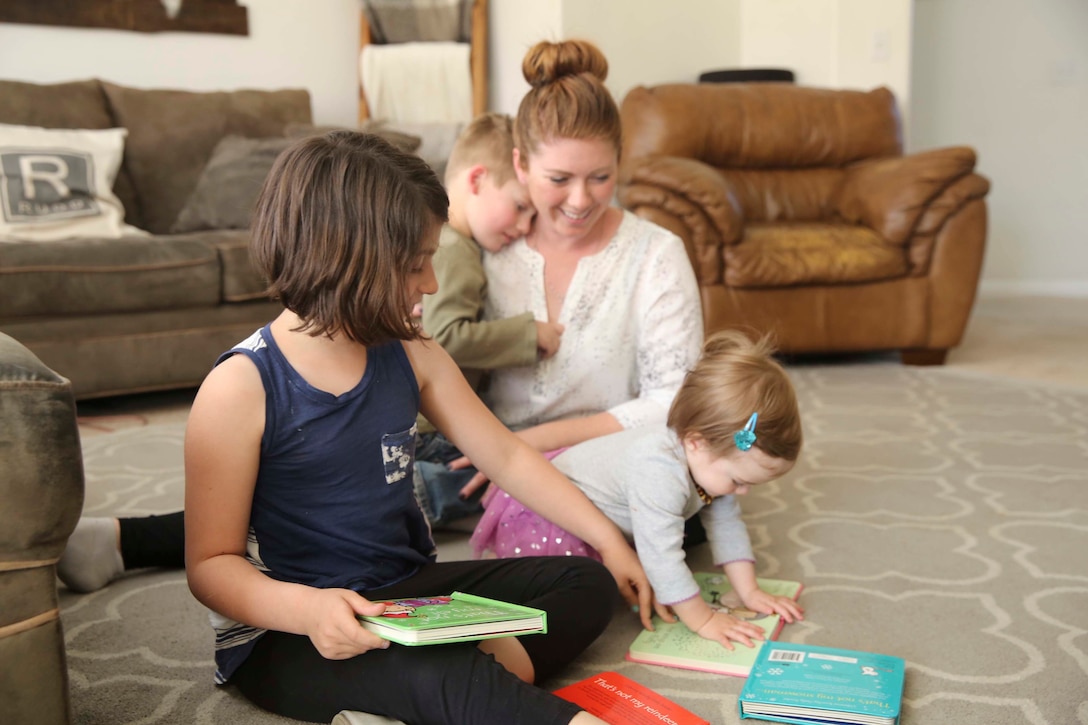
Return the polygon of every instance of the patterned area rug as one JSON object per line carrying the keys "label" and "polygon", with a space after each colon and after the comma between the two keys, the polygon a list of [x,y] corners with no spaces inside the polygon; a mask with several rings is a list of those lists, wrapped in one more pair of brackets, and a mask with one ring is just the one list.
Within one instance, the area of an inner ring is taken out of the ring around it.
{"label": "patterned area rug", "polygon": [[[791,371],[801,396],[807,442],[800,462],[786,479],[753,490],[742,502],[763,577],[802,580],[807,620],[785,627],[781,640],[895,654],[907,660],[903,723],[956,723],[960,725],[1088,723],[1088,392],[941,371],[879,364],[795,367]],[[160,723],[293,723],[260,711],[230,689],[212,685],[211,636],[205,612],[189,594],[181,571],[135,573],[90,596],[61,593],[76,723]],[[176,510],[182,503],[181,423],[127,429],[85,439],[88,515],[136,515]],[[631,614],[619,611],[609,630],[552,686],[559,686],[610,669],[653,688],[717,725],[740,722],[736,707],[742,679],[624,662],[623,655],[639,626]],[[443,536],[439,549],[446,560],[462,555],[467,534]],[[708,569],[710,564],[705,546],[690,553],[693,569]]]}

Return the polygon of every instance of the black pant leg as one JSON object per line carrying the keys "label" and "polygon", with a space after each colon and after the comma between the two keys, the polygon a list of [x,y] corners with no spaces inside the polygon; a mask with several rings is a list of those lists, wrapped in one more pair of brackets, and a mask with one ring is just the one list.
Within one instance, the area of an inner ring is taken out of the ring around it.
{"label": "black pant leg", "polygon": [[374,650],[343,661],[323,659],[306,636],[267,632],[231,680],[246,697],[259,706],[277,714],[306,721],[327,723],[342,709],[376,713],[416,725],[463,725],[469,723],[516,723],[520,725],[567,725],[580,708],[518,678],[473,643],[408,647],[395,644],[384,650]]}
{"label": "black pant leg", "polygon": [[120,532],[121,554],[126,569],[153,567],[170,568],[185,568],[185,557],[184,512],[180,511],[166,515],[119,519],[120,523]]}

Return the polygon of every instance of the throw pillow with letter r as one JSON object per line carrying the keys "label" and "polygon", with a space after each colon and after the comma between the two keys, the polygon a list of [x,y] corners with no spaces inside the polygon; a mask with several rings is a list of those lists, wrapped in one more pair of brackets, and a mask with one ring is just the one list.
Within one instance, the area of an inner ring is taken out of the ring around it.
{"label": "throw pillow with letter r", "polygon": [[124,223],[124,209],[111,189],[121,163],[127,131],[122,128],[97,130],[79,129],[56,129],[0,124],[0,242],[27,241],[50,241],[73,237],[115,238],[127,234],[147,234],[141,230]]}

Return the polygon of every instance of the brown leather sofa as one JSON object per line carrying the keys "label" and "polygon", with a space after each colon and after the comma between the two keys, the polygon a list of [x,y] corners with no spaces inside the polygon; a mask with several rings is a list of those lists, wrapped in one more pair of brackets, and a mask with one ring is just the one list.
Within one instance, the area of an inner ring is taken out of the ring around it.
{"label": "brown leather sofa", "polygon": [[618,193],[622,205],[679,235],[685,242],[699,282],[707,332],[730,327],[773,333],[783,353],[815,353],[898,350],[906,364],[942,364],[949,349],[960,343],[976,293],[986,239],[988,181],[974,172],[976,154],[966,146],[903,155],[901,124],[894,97],[886,87],[867,92],[823,89],[772,83],[676,84],[632,89],[620,104],[624,136]]}

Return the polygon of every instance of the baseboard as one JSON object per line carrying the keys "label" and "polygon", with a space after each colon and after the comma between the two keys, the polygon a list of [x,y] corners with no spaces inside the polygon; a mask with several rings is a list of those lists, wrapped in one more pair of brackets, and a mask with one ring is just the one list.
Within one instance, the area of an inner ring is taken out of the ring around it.
{"label": "baseboard", "polygon": [[1054,297],[1088,297],[1088,280],[1066,280],[1044,281],[1016,280],[987,280],[983,279],[980,283],[979,290],[980,295],[987,296],[1031,296]]}

